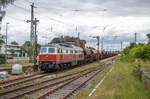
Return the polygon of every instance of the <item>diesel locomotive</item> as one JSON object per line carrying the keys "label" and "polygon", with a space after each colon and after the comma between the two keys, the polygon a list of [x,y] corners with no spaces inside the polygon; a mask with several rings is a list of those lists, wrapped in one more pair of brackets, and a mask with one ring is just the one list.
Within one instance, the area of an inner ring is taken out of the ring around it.
{"label": "diesel locomotive", "polygon": [[59,38],[54,38],[50,44],[42,46],[40,51],[39,58],[39,67],[42,71],[59,70],[68,68],[72,66],[79,65],[86,63],[88,63],[105,58],[110,57],[116,55],[115,53],[109,52],[101,52],[92,48],[87,48],[85,47],[86,41],[84,40],[80,40],[79,38],[69,37],[63,37]]}

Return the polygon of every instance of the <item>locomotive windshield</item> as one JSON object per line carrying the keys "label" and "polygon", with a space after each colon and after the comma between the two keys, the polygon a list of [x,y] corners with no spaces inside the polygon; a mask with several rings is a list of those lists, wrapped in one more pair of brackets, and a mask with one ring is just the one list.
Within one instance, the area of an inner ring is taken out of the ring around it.
{"label": "locomotive windshield", "polygon": [[48,51],[48,53],[55,53],[55,48],[49,48]]}
{"label": "locomotive windshield", "polygon": [[47,48],[41,48],[41,53],[46,53],[47,52]]}

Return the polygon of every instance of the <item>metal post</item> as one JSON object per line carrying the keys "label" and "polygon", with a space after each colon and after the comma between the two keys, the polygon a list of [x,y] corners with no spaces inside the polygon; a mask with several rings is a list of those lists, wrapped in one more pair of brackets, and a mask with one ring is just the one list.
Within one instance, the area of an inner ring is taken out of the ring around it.
{"label": "metal post", "polygon": [[103,57],[103,36],[101,39],[101,60]]}
{"label": "metal post", "polygon": [[35,18],[34,22],[33,22],[35,26],[34,39],[34,71],[37,71],[38,69],[36,62],[37,64],[37,32],[36,34],[37,30],[37,22],[38,22],[40,21]]}
{"label": "metal post", "polygon": [[121,52],[122,50],[122,40],[121,42]]}
{"label": "metal post", "polygon": [[7,41],[8,29],[8,25],[9,23],[7,21],[6,26],[6,38],[5,51],[5,58],[7,64]]}
{"label": "metal post", "polygon": [[101,37],[97,36],[97,42],[98,40],[97,45],[97,49],[99,52],[99,44],[100,38]]}
{"label": "metal post", "polygon": [[35,7],[33,2],[31,5],[31,20],[27,20],[27,23],[31,22],[30,29],[30,37],[31,49],[30,56],[31,54],[30,59],[31,63],[33,60],[33,51],[34,37],[34,9]]}
{"label": "metal post", "polygon": [[33,47],[33,43],[34,33],[34,26],[33,22],[34,18],[34,3],[32,3],[31,8],[31,24],[30,37],[31,44]]}
{"label": "metal post", "polygon": [[137,37],[136,39],[137,33],[135,33],[135,44],[137,40]]}
{"label": "metal post", "polygon": [[103,51],[103,36],[101,39],[101,51]]}

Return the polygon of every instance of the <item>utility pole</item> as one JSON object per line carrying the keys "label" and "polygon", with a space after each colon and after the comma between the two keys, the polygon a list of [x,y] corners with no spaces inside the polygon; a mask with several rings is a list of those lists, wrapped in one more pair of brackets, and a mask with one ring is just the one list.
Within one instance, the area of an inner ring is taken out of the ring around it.
{"label": "utility pole", "polygon": [[78,45],[81,46],[80,43],[80,33],[78,31]]}
{"label": "utility pole", "polygon": [[33,23],[34,17],[34,9],[35,7],[33,2],[31,5],[31,20],[27,20],[27,23],[31,22],[29,23],[31,23],[30,28],[30,39],[31,47],[31,51],[30,56],[31,54],[30,61],[34,60],[33,59],[33,50],[34,36],[34,21]]}
{"label": "utility pole", "polygon": [[103,39],[105,38],[101,37],[101,60],[103,57]]}
{"label": "utility pole", "polygon": [[97,38],[97,49],[99,52],[99,45],[100,37],[99,36],[95,37]]}
{"label": "utility pole", "polygon": [[78,32],[78,27],[76,26],[75,31],[76,35]]}
{"label": "utility pole", "polygon": [[9,23],[7,21],[6,26],[6,38],[5,51],[5,60],[7,64],[7,43],[8,31],[8,25]]}
{"label": "utility pole", "polygon": [[123,42],[121,40],[121,52],[122,50],[122,46]]}
{"label": "utility pole", "polygon": [[35,20],[33,22],[35,26],[34,37],[34,70],[37,71],[38,69],[38,67],[36,63],[37,63],[37,23],[40,21],[35,18]]}
{"label": "utility pole", "polygon": [[80,39],[80,33],[78,31],[78,39]]}
{"label": "utility pole", "polygon": [[[97,40],[97,49],[99,52],[99,46],[100,36],[88,36],[90,37],[98,39]],[[97,59],[98,61],[99,59],[99,53]]]}
{"label": "utility pole", "polygon": [[137,36],[136,38],[137,34],[135,31],[135,44],[137,40]]}
{"label": "utility pole", "polygon": [[103,51],[103,40],[104,38],[102,36],[101,41],[101,51]]}

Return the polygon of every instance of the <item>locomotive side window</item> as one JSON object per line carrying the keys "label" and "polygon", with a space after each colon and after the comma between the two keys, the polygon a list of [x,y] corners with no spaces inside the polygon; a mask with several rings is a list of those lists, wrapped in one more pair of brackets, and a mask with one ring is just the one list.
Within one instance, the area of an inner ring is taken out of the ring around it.
{"label": "locomotive side window", "polygon": [[76,55],[78,52],[76,49],[75,51]]}
{"label": "locomotive side window", "polygon": [[57,53],[61,53],[61,49],[59,49],[58,48]]}
{"label": "locomotive side window", "polygon": [[41,53],[46,53],[47,52],[47,48],[41,48]]}
{"label": "locomotive side window", "polygon": [[70,50],[70,53],[73,54],[73,50]]}
{"label": "locomotive side window", "polygon": [[48,53],[55,53],[55,48],[49,48],[48,51]]}
{"label": "locomotive side window", "polygon": [[68,50],[66,50],[66,54],[68,54]]}

